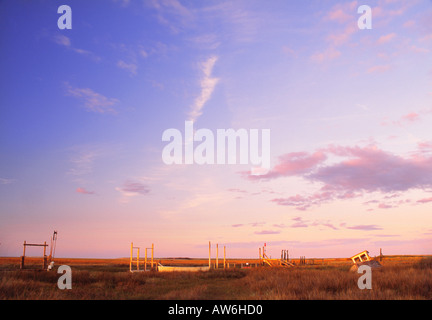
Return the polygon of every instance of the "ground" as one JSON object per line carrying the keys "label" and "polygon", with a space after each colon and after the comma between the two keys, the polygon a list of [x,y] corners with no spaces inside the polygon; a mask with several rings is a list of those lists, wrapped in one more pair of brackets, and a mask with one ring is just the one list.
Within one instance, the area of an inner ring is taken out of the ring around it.
{"label": "ground", "polygon": [[[352,265],[349,259],[308,259],[305,265],[299,265],[299,261],[294,261],[297,265],[291,268],[259,266],[259,260],[229,260],[230,268],[223,270],[223,261],[219,260],[221,269],[195,273],[162,273],[154,271],[129,273],[129,259],[56,259],[54,271],[30,270],[19,270],[19,258],[0,258],[0,299],[11,299],[15,300],[36,299],[50,300],[55,299],[96,299],[189,300],[276,300],[285,299],[296,300],[301,299],[386,300],[412,299],[417,300],[432,300],[432,256],[386,256],[380,261],[382,268],[372,272],[372,290],[360,290],[357,283],[361,274],[349,271]],[[56,284],[60,276],[56,271],[60,265],[70,265],[72,272],[72,290],[60,290]],[[209,261],[204,259],[156,259],[164,265],[205,265]],[[28,259],[28,267],[40,267],[41,261]],[[251,267],[244,268],[248,262]]]}

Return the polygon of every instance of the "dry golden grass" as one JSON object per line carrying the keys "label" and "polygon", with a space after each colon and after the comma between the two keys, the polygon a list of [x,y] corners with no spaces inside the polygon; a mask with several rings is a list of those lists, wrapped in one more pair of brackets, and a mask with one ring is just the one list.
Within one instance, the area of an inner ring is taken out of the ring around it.
{"label": "dry golden grass", "polygon": [[[303,299],[334,299],[355,300],[359,299],[376,300],[416,299],[414,300],[432,299],[432,257],[401,256],[403,257],[385,257],[382,270],[373,270],[372,290],[360,290],[357,285],[359,274],[348,271],[351,265],[346,259],[323,260],[320,264],[308,265],[291,268],[277,268],[263,267],[246,269],[234,268],[226,270],[213,270],[209,272],[187,273],[163,273],[151,272],[129,273],[129,259],[113,259],[109,260],[93,259],[57,259],[56,266],[66,264],[72,267],[72,290],[61,290],[56,286],[59,275],[55,272],[39,271],[18,271],[19,258],[0,258],[0,299],[106,299],[115,300],[122,299],[216,300],[223,299],[231,300],[290,299],[294,300]],[[208,263],[208,260],[162,260],[162,264],[194,265]],[[247,261],[236,260],[237,266]],[[249,260],[248,262],[253,264],[257,261]]]}

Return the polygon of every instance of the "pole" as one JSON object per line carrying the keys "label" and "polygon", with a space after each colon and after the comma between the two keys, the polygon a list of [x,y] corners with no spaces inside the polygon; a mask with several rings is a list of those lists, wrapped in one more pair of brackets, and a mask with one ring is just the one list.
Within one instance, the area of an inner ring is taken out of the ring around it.
{"label": "pole", "polygon": [[224,269],[226,269],[226,246],[224,246]]}
{"label": "pole", "polygon": [[145,248],[145,262],[144,271],[147,271],[147,248]]}
{"label": "pole", "polygon": [[216,270],[218,267],[218,244],[216,244]]}
{"label": "pole", "polygon": [[47,263],[46,250],[47,244],[46,246],[46,241],[44,242],[43,257],[43,268],[44,270],[47,269]]}
{"label": "pole", "polygon": [[209,240],[209,268],[211,268],[211,243]]}
{"label": "pole", "polygon": [[137,271],[139,271],[139,257],[140,249],[138,246],[137,251]]}
{"label": "pole", "polygon": [[151,259],[151,267],[153,270],[153,266],[154,252],[154,245],[152,242],[152,246]]}
{"label": "pole", "polygon": [[130,271],[132,271],[132,264],[133,250],[133,242],[131,242],[130,258]]}

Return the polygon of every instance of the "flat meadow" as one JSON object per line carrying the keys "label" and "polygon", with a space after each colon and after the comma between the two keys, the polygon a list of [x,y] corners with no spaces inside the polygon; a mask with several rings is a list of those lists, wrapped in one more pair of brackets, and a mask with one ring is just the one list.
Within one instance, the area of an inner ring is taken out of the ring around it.
{"label": "flat meadow", "polygon": [[[254,267],[258,260],[229,260],[230,269],[213,269],[208,272],[177,272],[165,273],[153,271],[133,273],[129,272],[129,259],[57,259],[54,271],[30,270],[19,270],[19,258],[0,258],[0,299],[5,300],[188,300],[402,300],[432,300],[432,256],[385,256],[381,262],[382,268],[372,271],[372,289],[359,290],[357,283],[361,274],[349,271],[352,264],[348,259],[315,259],[313,263],[302,265],[297,262],[295,267]],[[72,268],[72,290],[60,290],[56,284],[60,276],[56,271],[59,266],[65,264]],[[163,259],[157,261],[167,265],[190,265],[205,264],[207,260],[183,259]],[[246,269],[246,262],[250,263]]]}

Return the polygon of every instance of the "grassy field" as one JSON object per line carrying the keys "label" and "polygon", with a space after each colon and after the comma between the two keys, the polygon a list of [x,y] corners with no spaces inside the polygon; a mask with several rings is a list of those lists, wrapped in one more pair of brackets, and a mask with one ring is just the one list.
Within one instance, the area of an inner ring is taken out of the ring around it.
{"label": "grassy field", "polygon": [[[372,290],[360,290],[356,284],[360,274],[349,271],[351,264],[347,259],[320,259],[308,260],[309,264],[288,268],[272,267],[241,268],[241,264],[249,263],[253,265],[259,261],[253,260],[229,260],[230,269],[221,269],[195,273],[159,273],[154,271],[137,273],[129,273],[129,259],[102,260],[98,259],[56,259],[56,267],[63,264],[69,265],[72,269],[72,290],[59,290],[56,283],[60,276],[55,270],[50,272],[45,271],[19,270],[19,258],[0,258],[0,299],[106,299],[115,300],[119,299],[196,300],[274,300],[285,299],[296,300],[300,299],[387,300],[403,299],[432,300],[432,256],[386,256],[381,263],[383,268],[373,271]],[[181,259],[158,259],[163,265],[205,265],[209,260]]]}

